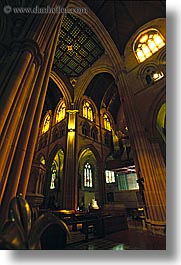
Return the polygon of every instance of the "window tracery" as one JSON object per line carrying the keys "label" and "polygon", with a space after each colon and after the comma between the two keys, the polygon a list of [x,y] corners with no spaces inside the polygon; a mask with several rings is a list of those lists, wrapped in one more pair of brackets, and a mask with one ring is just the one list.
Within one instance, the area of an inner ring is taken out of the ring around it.
{"label": "window tracery", "polygon": [[93,186],[93,179],[92,168],[90,164],[90,163],[87,162],[84,166],[84,187],[92,188]]}
{"label": "window tracery", "polygon": [[89,102],[85,101],[83,103],[83,117],[84,117],[90,120],[91,121],[93,121],[93,112],[92,107]]}
{"label": "window tracery", "polygon": [[165,43],[164,39],[158,30],[152,29],[150,29],[145,32],[140,34],[137,39],[134,45],[134,51],[137,59],[139,63],[143,62],[145,60],[150,57],[165,45]]}

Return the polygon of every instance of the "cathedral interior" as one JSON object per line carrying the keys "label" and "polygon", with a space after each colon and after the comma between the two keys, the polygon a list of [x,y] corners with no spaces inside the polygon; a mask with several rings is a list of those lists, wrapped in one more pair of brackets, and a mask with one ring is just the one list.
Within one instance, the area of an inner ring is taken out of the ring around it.
{"label": "cathedral interior", "polygon": [[[68,236],[82,237],[85,242],[93,241],[98,238],[103,238],[110,242],[110,238],[117,233],[128,233],[136,238],[135,232],[147,233],[154,242],[166,241],[166,1],[80,0],[20,0],[8,1],[2,0],[0,4],[1,19],[0,52],[0,158],[0,249],[78,249],[78,243],[70,240]],[[146,238],[142,233],[142,241]],[[48,6],[50,12],[45,12]],[[160,248],[154,245],[150,248]],[[119,242],[119,236],[115,239]]]}

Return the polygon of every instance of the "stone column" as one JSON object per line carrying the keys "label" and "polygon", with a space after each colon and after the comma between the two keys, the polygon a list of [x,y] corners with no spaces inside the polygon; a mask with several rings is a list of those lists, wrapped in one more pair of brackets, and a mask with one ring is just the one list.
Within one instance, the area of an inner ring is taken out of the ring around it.
{"label": "stone column", "polygon": [[[0,99],[0,118],[1,122],[0,131],[1,135],[0,150],[0,156],[1,160],[0,169],[0,201],[1,205],[0,209],[1,223],[7,218],[8,207],[11,199],[18,192],[22,192],[25,197],[29,177],[38,131],[50,73],[54,57],[61,20],[60,21],[61,14],[51,14],[28,16],[23,29],[22,38],[14,41],[12,47],[12,51],[13,55],[8,57],[11,62],[14,57],[13,65],[7,64],[6,70],[11,72],[7,72],[8,79],[3,74],[0,80],[2,95]],[[53,7],[58,4],[63,7],[67,1],[52,0],[49,6]]]}
{"label": "stone column", "polygon": [[[60,25],[58,24],[57,28],[54,33],[52,37],[52,41],[51,42],[47,48],[46,57],[46,59],[40,72],[35,86],[34,93],[29,110],[29,112],[27,115],[27,121],[30,125],[32,130],[28,132],[29,137],[29,141],[27,144],[26,152],[20,180],[18,189],[18,193],[22,193],[25,197],[29,179],[28,177],[25,177],[30,175],[31,168],[31,164],[33,160],[33,157],[37,139],[38,137],[40,122],[44,104],[45,99],[48,85],[49,81],[49,77],[52,66],[58,38],[58,34],[60,29]],[[27,127],[25,123],[25,128]],[[29,118],[32,117],[33,119]]]}
{"label": "stone column", "polygon": [[160,152],[157,144],[151,144],[147,137],[143,126],[138,115],[134,100],[134,96],[131,89],[128,84],[126,73],[122,72],[117,83],[123,104],[124,108],[125,116],[128,124],[129,130],[129,135],[131,140],[134,144],[134,146],[141,175],[144,180],[144,192],[146,216],[146,224],[149,229],[155,233],[163,234],[165,232],[166,218],[166,184],[165,167],[162,156]]}
{"label": "stone column", "polygon": [[67,110],[68,116],[68,125],[67,140],[66,155],[65,164],[64,185],[63,201],[63,205],[65,209],[76,209],[76,208],[78,204],[77,200],[78,194],[78,180],[76,164],[76,155],[75,157],[76,152],[75,148],[76,130],[76,126],[77,114],[78,110]]}

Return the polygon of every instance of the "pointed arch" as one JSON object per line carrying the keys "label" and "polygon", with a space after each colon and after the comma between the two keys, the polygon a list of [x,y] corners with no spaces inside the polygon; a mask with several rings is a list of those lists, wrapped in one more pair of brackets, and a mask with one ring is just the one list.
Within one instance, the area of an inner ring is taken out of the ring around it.
{"label": "pointed arch", "polygon": [[165,46],[165,40],[164,38],[158,29],[153,28],[149,28],[141,32],[137,37],[133,45],[133,50],[138,62],[140,63],[144,61]]}
{"label": "pointed arch", "polygon": [[40,134],[44,134],[49,131],[49,130],[51,126],[52,115],[52,111],[50,109],[45,115],[42,122],[40,130]]}
{"label": "pointed arch", "polygon": [[58,103],[54,113],[54,124],[56,124],[65,119],[66,115],[66,107],[65,100],[63,99],[61,99]]}
{"label": "pointed arch", "polygon": [[[68,89],[65,84],[64,82],[59,76],[56,72],[52,71],[51,70],[50,77],[56,84],[61,91],[61,92],[63,95],[64,101],[65,99],[65,103],[68,109],[69,108],[70,108],[72,101],[73,93],[72,89],[70,88]],[[72,95],[71,96],[71,91],[72,91]]]}

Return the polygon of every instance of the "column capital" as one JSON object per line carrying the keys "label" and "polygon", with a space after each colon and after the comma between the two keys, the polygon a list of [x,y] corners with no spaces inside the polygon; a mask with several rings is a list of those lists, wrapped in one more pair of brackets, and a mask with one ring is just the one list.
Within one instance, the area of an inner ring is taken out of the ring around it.
{"label": "column capital", "polygon": [[65,111],[68,113],[72,113],[70,114],[77,113],[80,111],[76,109],[70,109]]}
{"label": "column capital", "polygon": [[16,40],[11,43],[10,49],[16,51],[29,51],[33,56],[35,60],[39,64],[41,64],[43,59],[43,55],[41,53],[38,45],[34,40],[30,39],[26,39],[23,41]]}
{"label": "column capital", "polygon": [[39,65],[41,65],[43,58],[43,56],[38,45],[34,40],[30,39],[26,39],[23,43],[23,50],[29,50],[32,54]]}

